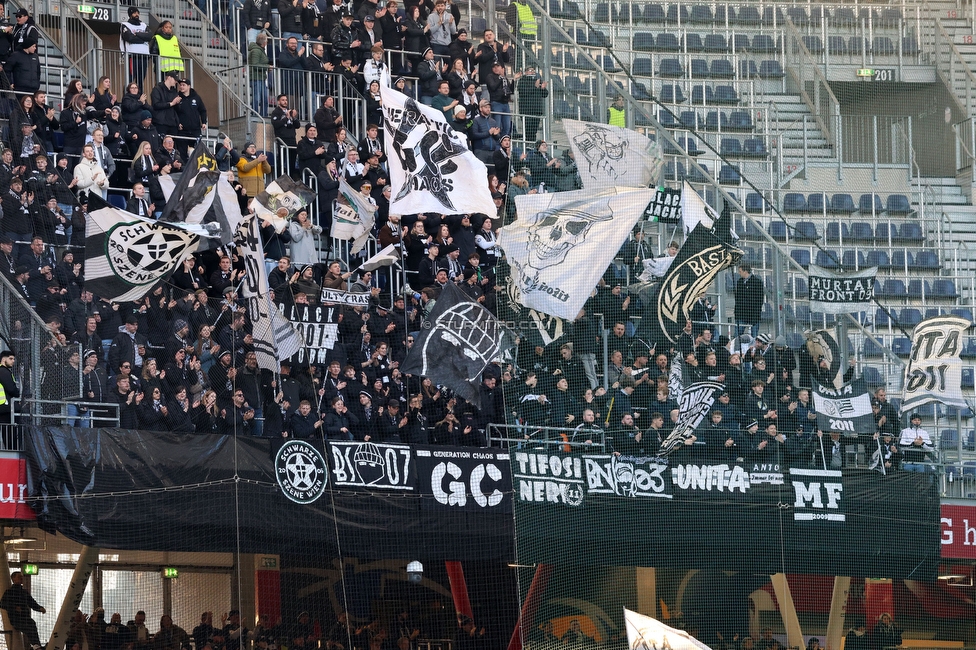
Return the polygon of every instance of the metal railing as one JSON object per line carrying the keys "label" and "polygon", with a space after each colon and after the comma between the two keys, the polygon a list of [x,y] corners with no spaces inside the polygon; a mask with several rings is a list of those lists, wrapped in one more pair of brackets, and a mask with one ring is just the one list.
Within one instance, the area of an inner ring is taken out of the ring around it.
{"label": "metal railing", "polygon": [[941,19],[924,22],[922,33],[921,45],[930,64],[935,66],[937,73],[945,84],[949,88],[961,114],[967,116],[976,114],[976,77],[943,25]]}
{"label": "metal railing", "polygon": [[606,434],[600,422],[595,422],[596,430],[581,430],[571,427],[536,426],[525,424],[503,424],[489,423],[485,429],[490,446],[513,448],[547,448],[555,450],[572,450],[577,452],[590,451],[598,453],[606,450]]}
{"label": "metal railing", "polygon": [[15,0],[7,6],[8,15],[12,16],[16,8],[26,8],[35,19],[36,26],[49,43],[60,50],[70,76],[81,78],[85,87],[91,87],[98,78],[97,64],[93,56],[94,51],[102,45],[101,38],[94,32],[74,6],[63,2],[55,2],[51,0],[42,0],[35,2],[27,2],[23,0]]}
{"label": "metal railing", "polygon": [[836,131],[836,119],[840,114],[840,105],[820,67],[807,48],[794,24],[787,19],[784,31],[783,54],[786,72],[795,85],[796,91],[801,97],[829,143],[836,153],[839,143]]}

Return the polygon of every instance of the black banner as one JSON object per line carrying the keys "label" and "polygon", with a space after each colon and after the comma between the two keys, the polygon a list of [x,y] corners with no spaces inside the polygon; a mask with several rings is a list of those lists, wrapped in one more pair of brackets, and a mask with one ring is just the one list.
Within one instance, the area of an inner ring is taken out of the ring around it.
{"label": "black banner", "polygon": [[97,429],[45,428],[25,428],[28,498],[41,526],[83,544],[103,548],[181,552],[227,552],[240,546],[241,553],[294,553],[304,543],[323,555],[355,554],[359,558],[563,563],[717,569],[762,574],[789,572],[934,580],[940,556],[940,515],[937,478],[932,474],[898,471],[788,469],[776,463],[700,465],[614,455],[423,446],[378,445]]}
{"label": "black banner", "polygon": [[655,339],[675,342],[690,318],[690,312],[699,297],[703,295],[721,271],[735,264],[743,253],[725,238],[716,235],[719,225],[716,221],[716,233],[699,222],[688,236],[667,272],[660,282],[651,299],[650,316]]}
{"label": "black banner", "polygon": [[676,224],[681,223],[681,204],[682,192],[681,188],[674,189],[666,187],[658,189],[654,198],[645,210],[643,218],[653,221],[670,224]]}
{"label": "black banner", "polygon": [[494,449],[433,447],[415,447],[420,489],[425,495],[432,495],[434,499],[425,499],[422,503],[424,508],[436,510],[454,510],[512,512],[512,485],[509,453]]}
{"label": "black banner", "polygon": [[813,397],[818,429],[824,432],[836,432],[854,434],[873,434],[877,429],[871,406],[871,397],[863,378],[844,384],[840,388],[826,387],[813,380]]}
{"label": "black banner", "polygon": [[300,351],[291,358],[292,363],[302,365],[327,363],[327,355],[329,350],[333,349],[338,337],[338,326],[340,310],[339,306],[305,305],[280,305],[279,309],[295,327],[299,334],[304,346]]}
{"label": "black banner", "polygon": [[808,295],[811,311],[819,313],[841,314],[846,313],[855,313],[865,310],[874,301],[874,288],[877,266],[857,271],[846,271],[834,272],[811,264],[809,268],[808,285]]}

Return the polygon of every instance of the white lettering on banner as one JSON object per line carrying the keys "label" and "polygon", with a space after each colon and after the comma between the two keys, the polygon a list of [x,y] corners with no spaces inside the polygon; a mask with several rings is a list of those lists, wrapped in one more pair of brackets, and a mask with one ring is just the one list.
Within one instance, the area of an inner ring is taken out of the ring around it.
{"label": "white lettering on banner", "polygon": [[752,482],[750,474],[741,467],[722,464],[713,466],[679,465],[672,468],[672,481],[675,486],[683,490],[690,489],[712,491],[738,491],[743,494],[748,490]]}
{"label": "white lettering on banner", "polygon": [[[836,470],[817,470],[793,469],[790,473],[795,496],[794,507],[794,521],[815,521],[819,520],[839,522],[846,522],[846,516],[841,512],[835,512],[841,509],[841,502],[843,491],[843,485],[840,481],[842,473]],[[797,477],[818,478],[822,480],[796,480]],[[832,481],[822,479],[837,479]]]}
{"label": "white lettering on banner", "polygon": [[542,453],[516,452],[515,457],[517,468],[513,475],[518,482],[518,492],[520,501],[540,503],[557,503],[574,507],[582,505],[584,496],[584,483],[582,458],[562,455],[549,455]]}
{"label": "white lettering on banner", "polygon": [[670,494],[665,493],[665,480],[662,473],[668,467],[655,459],[607,455],[609,456],[586,456],[585,461],[587,477],[587,492],[595,494],[612,494],[629,497],[652,497],[671,498]]}
{"label": "white lettering on banner", "polygon": [[[463,473],[461,467],[452,462],[440,462],[433,469],[431,475],[431,490],[435,499],[443,505],[465,507],[467,503],[467,493],[466,488],[470,488],[470,493],[476,504],[483,508],[498,506],[504,498],[504,494],[496,488],[491,488],[492,481],[496,484],[502,481],[503,477],[502,471],[493,463],[484,463],[476,465],[466,483],[463,479]],[[446,476],[454,480],[449,481],[445,489],[444,482]]]}
{"label": "white lettering on banner", "polygon": [[350,305],[357,306],[369,306],[370,302],[370,293],[366,292],[359,293],[323,288],[321,292],[320,302],[325,303],[329,303]]}
{"label": "white lettering on banner", "polygon": [[351,442],[332,442],[330,445],[333,462],[332,472],[337,486],[354,486],[407,491],[411,491],[415,488],[410,484],[411,458],[409,446]]}
{"label": "white lettering on banner", "polygon": [[17,484],[15,490],[15,484],[9,483],[4,484],[0,482],[0,503],[26,503],[25,497],[28,485],[24,484]]}

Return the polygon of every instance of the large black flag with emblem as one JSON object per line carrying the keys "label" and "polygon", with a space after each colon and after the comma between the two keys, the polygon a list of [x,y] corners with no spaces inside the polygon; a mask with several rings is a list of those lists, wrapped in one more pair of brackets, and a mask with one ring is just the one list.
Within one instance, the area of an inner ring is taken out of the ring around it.
{"label": "large black flag with emblem", "polygon": [[228,245],[233,241],[242,220],[242,214],[237,195],[225,174],[218,171],[216,160],[204,143],[199,143],[191,153],[181,174],[160,176],[160,185],[167,200],[160,217],[160,221],[177,222],[203,226],[212,238],[205,241],[205,245],[214,248],[220,245]]}
{"label": "large black flag with emblem", "polygon": [[478,303],[472,301],[452,283],[448,283],[442,291],[415,344],[404,361],[401,371],[407,374],[429,377],[434,383],[446,386],[468,401],[478,403],[479,380],[482,372],[492,361],[501,359],[505,339],[503,329],[494,316]]}
{"label": "large black flag with emblem", "polygon": [[728,228],[721,228],[719,220],[712,229],[699,222],[690,233],[669,268],[652,295],[650,310],[651,326],[655,340],[664,340],[676,342],[687,321],[691,319],[690,313],[698,298],[704,294],[721,271],[734,265],[742,255],[742,251],[732,244]]}
{"label": "large black flag with emblem", "polygon": [[161,223],[114,208],[94,193],[89,195],[89,211],[86,222],[85,259],[85,287],[103,299],[118,302],[137,300],[149,292],[152,287],[176,267],[186,256],[197,249],[201,238],[177,226]]}

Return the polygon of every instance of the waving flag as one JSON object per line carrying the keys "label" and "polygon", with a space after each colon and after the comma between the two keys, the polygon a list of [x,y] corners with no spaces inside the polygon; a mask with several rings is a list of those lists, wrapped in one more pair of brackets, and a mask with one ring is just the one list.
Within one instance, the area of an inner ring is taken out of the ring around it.
{"label": "waving flag", "polygon": [[85,253],[85,287],[103,299],[116,302],[135,301],[150,291],[153,286],[180,264],[185,257],[198,249],[200,237],[174,225],[165,224],[114,208],[94,193],[89,196],[89,211],[86,226]]}
{"label": "waving flag", "polygon": [[442,112],[427,106],[381,83],[385,148],[388,153],[392,195],[390,210],[401,215],[428,212],[447,214],[480,213],[492,215],[496,212],[487,183],[487,167],[468,149],[466,139],[448,124]]}
{"label": "waving flag", "polygon": [[937,402],[951,407],[964,408],[968,405],[961,391],[961,375],[962,367],[961,354],[964,342],[964,334],[971,325],[967,319],[956,316],[938,316],[924,320],[915,327],[912,336],[911,357],[905,366],[904,381],[904,390],[901,412],[911,411],[924,404],[931,402]]}
{"label": "waving flag", "polygon": [[679,416],[674,428],[665,440],[661,443],[659,455],[667,456],[685,444],[694,434],[698,427],[712,408],[715,402],[715,392],[725,389],[723,384],[715,381],[699,381],[683,387],[679,401]]}
{"label": "waving flag", "polygon": [[299,210],[307,206],[315,199],[315,195],[310,188],[286,175],[282,175],[270,184],[250,202],[249,206],[261,220],[268,220],[274,225],[276,232],[281,233],[288,224],[288,220],[293,218]]}
{"label": "waving flag", "polygon": [[571,146],[584,189],[602,190],[609,186],[646,188],[657,184],[663,164],[662,152],[659,146],[645,135],[623,127],[565,119],[562,123]]}
{"label": "waving flag", "polygon": [[624,609],[626,630],[629,650],[711,650],[708,646],[692,636],[687,632],[673,628],[651,617]]}

